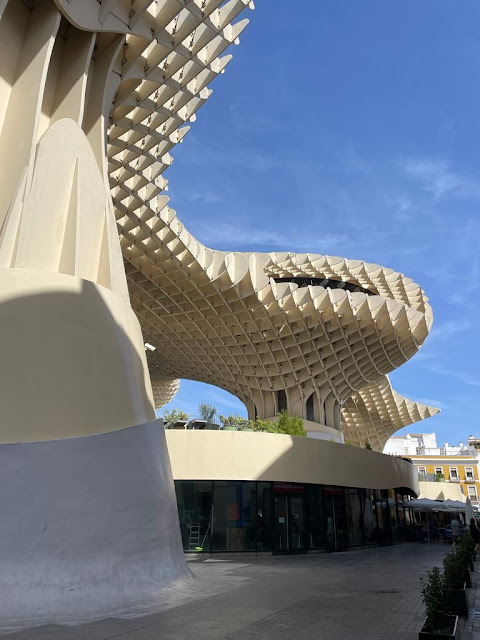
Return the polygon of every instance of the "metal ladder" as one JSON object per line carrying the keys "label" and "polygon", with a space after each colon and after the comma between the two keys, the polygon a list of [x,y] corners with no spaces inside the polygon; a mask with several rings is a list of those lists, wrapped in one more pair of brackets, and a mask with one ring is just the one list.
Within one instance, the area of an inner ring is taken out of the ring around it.
{"label": "metal ladder", "polygon": [[189,550],[195,550],[195,548],[199,546],[200,542],[200,528],[198,524],[196,525],[191,525],[189,536],[189,540],[188,547]]}

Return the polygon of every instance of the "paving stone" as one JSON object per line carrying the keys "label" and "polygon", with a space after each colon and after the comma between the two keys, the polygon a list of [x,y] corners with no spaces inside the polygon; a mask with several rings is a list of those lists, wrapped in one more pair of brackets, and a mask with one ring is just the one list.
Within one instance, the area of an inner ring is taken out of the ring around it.
{"label": "paving stone", "polygon": [[[424,618],[419,579],[434,565],[440,566],[449,547],[442,544],[409,543],[390,547],[353,551],[337,554],[316,554],[301,556],[230,557],[210,559],[198,558],[188,563],[197,580],[198,595],[166,610],[133,620],[110,619],[75,627],[49,626],[5,636],[1,640],[290,640],[416,640]],[[472,608],[469,639],[480,640],[480,606]],[[217,593],[201,598],[203,585],[207,594],[211,592],[207,586],[217,582]],[[472,605],[478,599],[472,594]]]}

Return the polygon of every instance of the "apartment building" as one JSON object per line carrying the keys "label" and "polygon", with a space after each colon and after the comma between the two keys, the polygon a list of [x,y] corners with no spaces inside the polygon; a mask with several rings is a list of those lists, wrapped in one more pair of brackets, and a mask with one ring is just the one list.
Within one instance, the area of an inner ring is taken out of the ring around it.
{"label": "apartment building", "polygon": [[[438,446],[435,432],[427,434],[409,434],[391,437],[387,442],[383,452],[390,455],[407,456],[417,468],[420,482],[446,482],[459,484],[463,494],[469,498],[473,505],[479,505],[480,488],[479,461],[480,440],[470,436],[467,445],[461,442],[457,445],[452,445],[445,441],[442,446]],[[479,443],[479,447],[474,446],[477,441]]]}

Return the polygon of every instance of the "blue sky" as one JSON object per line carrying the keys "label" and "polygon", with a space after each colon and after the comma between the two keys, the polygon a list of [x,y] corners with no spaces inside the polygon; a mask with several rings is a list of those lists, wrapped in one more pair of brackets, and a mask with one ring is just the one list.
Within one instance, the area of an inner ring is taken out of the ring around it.
{"label": "blue sky", "polygon": [[[324,0],[297,4],[281,0],[257,0],[255,11],[244,12],[250,20],[226,72],[211,85],[215,93],[197,113],[197,118],[183,144],[174,149],[175,162],[168,172],[170,203],[189,230],[204,243],[217,249],[252,251],[282,250],[336,255],[381,264],[406,274],[425,288],[434,310],[434,329],[418,354],[390,376],[395,389],[406,396],[441,407],[442,414],[404,431],[436,431],[440,441],[459,441],[480,433],[475,410],[480,389],[479,305],[480,179],[478,174],[480,127],[480,4],[477,0],[404,0],[395,3],[382,0]],[[180,392],[166,408],[179,407],[194,415],[199,402],[213,402],[221,413],[245,413],[242,403],[227,393],[207,385],[182,380]]]}

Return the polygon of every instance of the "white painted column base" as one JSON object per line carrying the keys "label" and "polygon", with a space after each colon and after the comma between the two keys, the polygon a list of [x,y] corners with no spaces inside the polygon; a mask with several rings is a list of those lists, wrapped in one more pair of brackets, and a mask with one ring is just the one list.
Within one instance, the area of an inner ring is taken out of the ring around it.
{"label": "white painted column base", "polygon": [[162,599],[172,597],[172,591],[190,587],[191,575],[185,563],[181,542],[175,494],[163,427],[160,420],[106,434],[34,443],[0,444],[0,633],[48,623],[76,624],[112,616],[131,617],[161,608]]}

